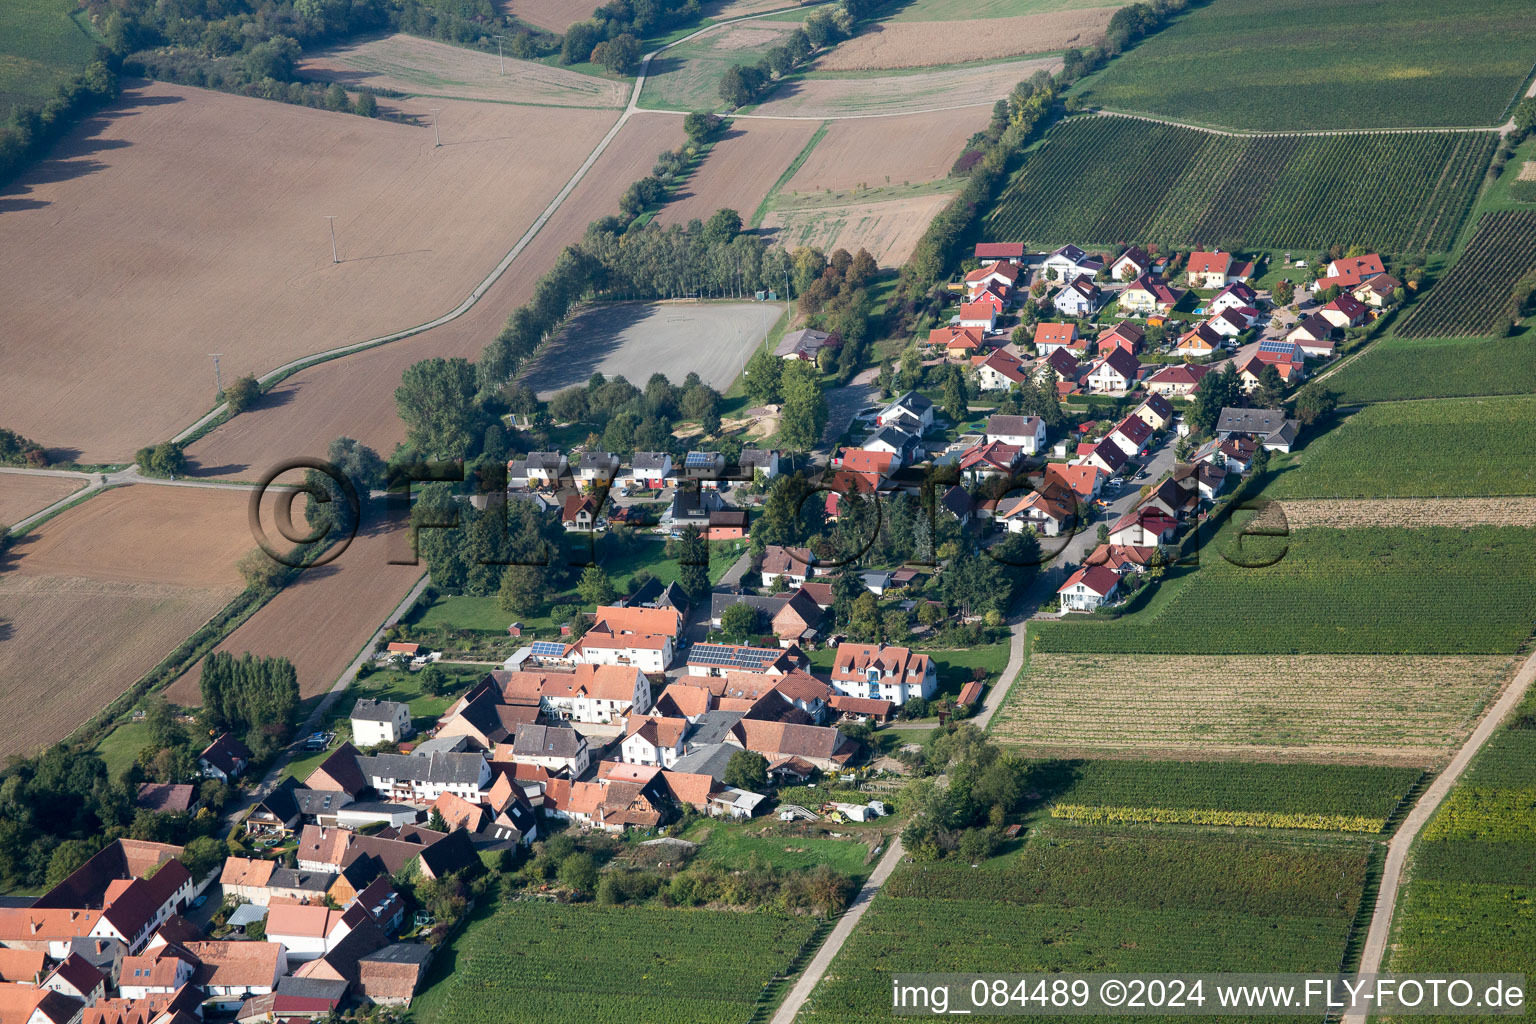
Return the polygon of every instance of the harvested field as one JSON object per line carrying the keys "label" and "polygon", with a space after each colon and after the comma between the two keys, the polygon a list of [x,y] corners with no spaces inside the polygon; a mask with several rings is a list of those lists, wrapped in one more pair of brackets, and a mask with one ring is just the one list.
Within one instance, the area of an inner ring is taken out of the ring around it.
{"label": "harvested field", "polygon": [[840,117],[879,114],[897,114],[990,105],[1007,96],[1013,86],[1040,70],[1055,72],[1062,66],[1059,58],[1047,57],[966,68],[904,74],[798,79],[780,86],[766,102],[754,109],[753,114],[777,116],[814,117]]}
{"label": "harvested field", "polygon": [[840,247],[852,252],[865,247],[881,267],[899,266],[907,260],[932,219],[953,197],[947,193],[934,193],[906,199],[806,209],[774,210],[763,217],[762,228],[777,231],[776,242],[787,247],[812,246],[828,251]]}
{"label": "harvested field", "polygon": [[322,455],[332,438],[349,435],[387,455],[405,436],[392,397],[406,367],[432,355],[476,358],[513,309],[532,295],[534,284],[552,265],[563,247],[579,239],[591,219],[617,210],[618,199],[630,183],[648,173],[657,152],[678,146],[684,138],[681,116],[657,114],[633,116],[571,194],[500,279],[468,313],[453,322],[414,337],[300,371],[267,394],[256,408],[230,420],[188,448],[196,475],[252,480],[277,460],[298,455]]}
{"label": "harvested field", "polygon": [[685,224],[692,218],[706,219],[723,206],[736,209],[747,221],[814,133],[818,125],[810,121],[737,121],[715,144],[700,166],[672,200],[655,217],[662,224]]}
{"label": "harvested field", "polygon": [[[425,565],[390,565],[387,560],[409,550],[407,530],[387,530],[384,524],[366,524],[348,548],[333,562],[305,572],[241,625],[216,648],[238,655],[248,650],[255,654],[284,656],[294,664],[303,698],[328,691],[376,630],[425,571]],[[166,698],[186,706],[200,705],[201,661],[168,688]]]}
{"label": "harvested field", "polygon": [[800,22],[763,19],[719,26],[666,50],[650,63],[641,96],[642,107],[687,111],[720,109],[723,102],[718,90],[720,81],[728,68],[757,62],[767,50],[784,42]]}
{"label": "harvested field", "polygon": [[800,6],[804,3],[797,4],[794,0],[726,0],[722,2],[714,0],[703,5],[704,16],[717,20],[725,20]]}
{"label": "harvested field", "polygon": [[0,473],[0,530],[42,510],[85,486],[81,479],[15,473]]}
{"label": "harvested field", "polygon": [[987,126],[991,111],[978,107],[974,110],[929,112],[896,119],[849,120],[834,121],[782,190],[786,193],[807,193],[922,182],[946,177],[969,137]]}
{"label": "harvested field", "polygon": [[562,35],[570,25],[591,16],[596,5],[589,0],[497,0],[496,6],[501,13],[507,14],[528,25]]}
{"label": "harvested field", "polygon": [[783,312],[784,306],[765,303],[687,303],[601,303],[588,308],[568,323],[560,335],[548,341],[542,353],[527,365],[520,378],[544,398],[569,385],[585,383],[594,372],[624,376],[633,382],[642,382],[657,371],[678,383],[690,372],[697,372],[704,383],[724,392]]}
{"label": "harvested field", "polygon": [[1327,760],[1341,755],[1425,764],[1446,754],[1463,739],[1514,666],[1508,657],[1418,656],[1174,656],[1049,654],[1035,651],[1026,673],[1015,683],[994,722],[993,737],[1034,754],[1081,756],[1084,751],[1171,751],[1182,756],[1287,756],[1300,760]]}
{"label": "harvested field", "polygon": [[[433,148],[431,129],[159,83],[135,83],[105,114],[88,119],[0,200],[0,301],[11,329],[0,349],[0,377],[7,393],[7,426],[88,462],[124,461],[137,447],[167,438],[208,409],[214,398],[210,349],[221,350],[225,378],[268,371],[287,360],[421,323],[459,303],[525,230],[613,122],[615,112],[440,101],[443,147]],[[333,265],[324,217],[333,214],[342,262]],[[410,100],[405,112],[421,114],[427,101]]]}
{"label": "harvested field", "polygon": [[367,87],[417,95],[528,104],[582,107],[621,108],[627,103],[630,87],[627,82],[604,79],[558,67],[506,57],[504,75],[497,55],[398,33],[337,46],[308,56],[300,64],[300,72],[306,77],[342,83],[350,88]]}
{"label": "harvested field", "polygon": [[142,485],[109,490],[55,517],[17,541],[5,557],[6,569],[0,576],[0,699],[7,707],[28,709],[29,726],[24,736],[13,731],[0,739],[0,754],[23,753],[64,737],[143,675],[240,592],[243,584],[234,563],[255,546],[246,525],[246,492]]}
{"label": "harvested field", "polygon": [[[893,22],[930,22],[972,20],[994,21],[1023,16],[1103,6],[1103,0],[910,0],[888,19]],[[984,30],[984,26],[977,26],[978,31]]]}
{"label": "harvested field", "polygon": [[1101,41],[1111,16],[1118,8],[1106,6],[1078,10],[1034,14],[989,20],[983,26],[974,21],[911,21],[877,22],[852,39],[840,43],[815,63],[818,71],[845,71],[921,67],[994,59],[1094,45]]}
{"label": "harvested field", "polygon": [[1293,530],[1311,527],[1346,528],[1368,526],[1388,526],[1412,528],[1447,526],[1493,525],[1536,527],[1536,497],[1486,498],[1469,497],[1448,499],[1391,499],[1291,500],[1275,503],[1284,511],[1284,523]]}

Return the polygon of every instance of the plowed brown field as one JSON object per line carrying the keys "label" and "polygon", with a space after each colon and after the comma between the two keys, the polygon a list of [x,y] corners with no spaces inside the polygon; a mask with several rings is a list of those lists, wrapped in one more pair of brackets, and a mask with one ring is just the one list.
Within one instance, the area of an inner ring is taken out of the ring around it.
{"label": "plowed brown field", "polygon": [[888,115],[989,105],[1007,96],[1013,86],[1041,69],[1054,72],[1062,66],[1059,58],[1047,57],[971,67],[892,75],[861,75],[843,78],[806,78],[782,84],[767,101],[753,111],[755,116],[840,117],[881,114]]}
{"label": "plowed brown field", "polygon": [[0,473],[0,529],[13,525],[21,520],[61,500],[85,485],[77,479],[14,473]]}
{"label": "plowed brown field", "polygon": [[0,734],[0,755],[28,752],[65,736],[126,689],[235,596],[243,585],[234,563],[255,546],[246,524],[247,492],[141,485],[106,491],[53,518],[19,540],[4,556],[6,567],[0,581],[0,705],[27,711],[27,728]]}
{"label": "plowed brown field", "polygon": [[528,25],[561,35],[572,24],[590,17],[598,5],[591,0],[498,0],[497,7],[502,13],[507,14]]}
{"label": "plowed brown field", "polygon": [[623,108],[631,89],[627,82],[605,79],[539,63],[507,57],[502,61],[498,55],[402,34],[394,34],[343,44],[304,58],[299,68],[306,77],[340,82],[350,88],[367,87],[417,95],[562,106]]}
{"label": "plowed brown field", "polygon": [[277,460],[298,455],[323,455],[326,445],[338,435],[352,436],[386,454],[405,436],[392,397],[406,367],[432,355],[477,358],[513,308],[530,296],[535,281],[548,270],[563,247],[579,239],[589,221],[616,209],[619,197],[630,183],[648,173],[658,152],[678,146],[683,139],[681,116],[650,114],[633,116],[576,188],[507,271],[470,311],[455,321],[418,336],[302,370],[270,392],[256,409],[235,417],[191,446],[188,451],[197,475],[253,480]]}
{"label": "plowed brown field", "polygon": [[787,247],[812,246],[827,252],[839,247],[855,253],[860,248],[867,249],[881,267],[898,267],[907,260],[932,219],[952,198],[950,194],[938,193],[889,201],[769,212],[763,219],[762,228],[776,230],[776,242]]}
{"label": "plowed brown field", "polygon": [[939,111],[891,118],[853,119],[832,122],[826,133],[783,188],[784,193],[816,193],[866,187],[894,186],[945,178],[967,139],[987,125],[991,112],[983,106],[952,111]]}
{"label": "plowed brown field", "polygon": [[699,168],[674,199],[658,213],[656,220],[663,224],[684,223],[693,218],[707,218],[721,208],[734,208],[747,220],[818,128],[816,121],[756,121],[738,120],[715,145]]}
{"label": "plowed brown field", "polygon": [[[381,524],[366,526],[334,562],[306,571],[218,645],[217,650],[287,657],[295,666],[302,696],[307,697],[327,691],[424,571],[426,566],[389,565],[389,558],[398,556],[408,545],[407,530],[388,531]],[[166,698],[190,707],[200,704],[199,684],[201,661],[167,689]]]}
{"label": "plowed brown field", "polygon": [[[284,361],[431,320],[462,299],[527,228],[616,118],[616,112],[432,100],[401,101],[406,114],[423,116],[423,126],[368,119],[161,83],[131,83],[120,102],[86,122],[0,197],[0,306],[7,314],[6,341],[0,343],[0,391],[6,395],[5,425],[88,462],[126,460],[137,447],[172,436],[212,405],[214,386],[210,351],[223,353],[223,377],[270,370]],[[325,216],[335,216],[341,263],[333,265]],[[434,148],[427,104],[440,107],[441,148]]]}
{"label": "plowed brown field", "polygon": [[910,68],[993,59],[1093,45],[1100,41],[1116,7],[1108,6],[1080,10],[1052,12],[977,21],[914,21],[880,22],[835,47],[817,61],[816,69],[831,71]]}

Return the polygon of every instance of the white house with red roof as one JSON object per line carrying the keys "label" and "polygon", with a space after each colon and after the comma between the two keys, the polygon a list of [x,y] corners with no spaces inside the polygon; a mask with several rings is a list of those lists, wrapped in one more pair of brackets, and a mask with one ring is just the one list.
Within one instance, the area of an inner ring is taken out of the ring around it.
{"label": "white house with red roof", "polygon": [[1112,599],[1118,588],[1120,576],[1112,570],[1101,565],[1082,566],[1075,571],[1057,591],[1062,611],[1094,611]]}
{"label": "white house with red roof", "polygon": [[1232,254],[1218,250],[1210,252],[1193,252],[1189,254],[1186,270],[1188,284],[1194,287],[1220,289],[1225,287],[1232,281],[1244,281],[1254,273],[1253,263],[1237,261]]}
{"label": "white house with red roof", "polygon": [[1231,281],[1215,296],[1206,305],[1207,312],[1213,314],[1228,310],[1253,309],[1256,313],[1258,304],[1257,292],[1244,281]]}
{"label": "white house with red roof", "polygon": [[982,262],[999,261],[1007,261],[1017,264],[1023,260],[1025,251],[1024,243],[1018,242],[994,243],[976,243],[974,250],[973,257]]}
{"label": "white house with red roof", "polygon": [[1323,306],[1319,314],[1339,329],[1345,329],[1355,327],[1364,323],[1368,314],[1368,307],[1349,293],[1342,293]]}
{"label": "white house with red roof", "polygon": [[1086,342],[1080,335],[1076,323],[1041,322],[1036,324],[1033,341],[1037,352],[1040,356],[1049,356],[1058,350],[1083,351],[1086,347]]}
{"label": "white house with red roof", "polygon": [[1032,491],[1022,495],[1011,495],[1000,500],[994,513],[994,519],[1004,523],[1009,532],[1020,533],[1027,526],[1033,528],[1038,535],[1052,537],[1060,535],[1073,520],[1074,510],[1069,503],[1039,491]]}
{"label": "white house with red roof", "polygon": [[1207,319],[1205,323],[1212,331],[1226,339],[1233,339],[1238,337],[1250,328],[1251,322],[1236,310],[1228,309],[1215,314]]}
{"label": "white house with red roof", "polygon": [[988,302],[968,302],[961,305],[956,325],[962,328],[976,328],[986,331],[992,330],[995,326],[999,312],[998,308]]}
{"label": "white house with red roof", "polygon": [[1147,275],[1142,275],[1120,292],[1117,311],[1127,315],[1146,316],[1156,313],[1169,314],[1182,298],[1183,293],[1157,278]]}
{"label": "white house with red roof", "polygon": [[1131,510],[1122,516],[1109,529],[1108,541],[1113,544],[1135,546],[1155,546],[1172,538],[1178,526],[1178,520],[1156,507],[1144,507]]}
{"label": "white house with red roof", "polygon": [[1090,276],[1080,275],[1072,280],[1054,295],[1052,300],[1053,306],[1065,316],[1082,317],[1091,315],[1099,309],[1103,303],[1103,293]]}
{"label": "white house with red roof", "polygon": [[1149,392],[1167,397],[1176,397],[1187,398],[1193,394],[1199,382],[1211,369],[1210,365],[1196,364],[1170,364],[1157,371],[1146,382],[1146,387]]}
{"label": "white house with red roof", "polygon": [[1018,447],[998,442],[987,442],[972,447],[961,454],[959,465],[960,471],[968,480],[975,482],[987,477],[1009,476],[1023,460],[1023,451]]}
{"label": "white house with red roof", "polygon": [[830,679],[832,687],[840,694],[852,697],[887,700],[896,705],[903,705],[913,697],[930,698],[937,689],[937,674],[935,665],[928,655],[913,652],[910,648],[881,645],[842,643],[837,648]]}
{"label": "white house with red roof", "polygon": [[1028,372],[1024,364],[1016,355],[1000,347],[987,355],[972,357],[972,364],[977,372],[979,384],[983,390],[1007,390],[1015,384],[1022,385],[1028,378]]}
{"label": "white house with red roof", "polygon": [[1104,439],[1119,446],[1127,456],[1134,457],[1140,454],[1152,437],[1152,428],[1148,423],[1133,414],[1122,421]]}
{"label": "white house with red roof", "polygon": [[1325,269],[1325,273],[1313,285],[1313,291],[1324,291],[1333,286],[1337,286],[1343,289],[1352,289],[1362,283],[1385,273],[1385,267],[1381,256],[1374,252],[1356,257],[1347,257],[1330,262]]}
{"label": "white house with red roof", "polygon": [[967,296],[972,299],[979,293],[993,286],[997,286],[1005,297],[1017,285],[1021,270],[1011,262],[999,261],[978,268],[965,275],[964,284]]}

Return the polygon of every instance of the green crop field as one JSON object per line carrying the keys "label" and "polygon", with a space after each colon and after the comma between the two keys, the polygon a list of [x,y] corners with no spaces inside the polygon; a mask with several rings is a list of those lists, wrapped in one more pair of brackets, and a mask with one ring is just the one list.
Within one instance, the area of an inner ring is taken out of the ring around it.
{"label": "green crop field", "polygon": [[1536,619],[1536,531],[1510,527],[1479,526],[1467,529],[1440,527],[1422,529],[1370,528],[1298,530],[1285,537],[1246,538],[1243,561],[1252,562],[1282,556],[1272,564],[1248,569],[1231,563],[1220,552],[1232,553],[1236,529],[1230,526],[1204,547],[1199,566],[1166,583],[1144,609],[1111,621],[1076,618],[1030,624],[1036,651],[1161,654],[1511,654],[1526,640]]}
{"label": "green crop field", "polygon": [[1327,386],[1340,394],[1340,404],[1349,405],[1414,399],[1536,394],[1536,333],[1511,337],[1475,339],[1463,338],[1410,339],[1390,337],[1377,341],[1364,353],[1328,378]]}
{"label": "green crop field", "polygon": [[1349,415],[1338,427],[1313,439],[1276,472],[1262,494],[1266,498],[1494,497],[1536,493],[1536,394],[1457,399],[1439,401],[1376,403]]}
{"label": "green crop field", "polygon": [[785,41],[804,18],[797,12],[789,12],[786,16],[795,20],[761,19],[704,33],[694,40],[671,47],[653,60],[648,71],[641,98],[643,106],[685,110],[715,110],[724,103],[718,91],[720,80],[728,68],[757,62],[768,49]]}
{"label": "green crop field", "polygon": [[61,82],[82,69],[95,55],[97,44],[72,14],[78,6],[73,0],[6,0],[0,7],[0,117],[6,115],[13,104],[34,104],[49,97]]}
{"label": "green crop field", "polygon": [[1464,0],[1450,7],[1436,0],[1221,0],[1198,8],[1125,54],[1078,88],[1087,102],[1103,107],[1241,129],[1292,130],[1493,125],[1499,123],[1532,66],[1532,27],[1527,0]]}
{"label": "green crop field", "polygon": [[749,835],[743,829],[720,823],[712,822],[689,831],[683,838],[701,844],[697,855],[699,859],[733,870],[745,869],[755,860],[789,870],[807,869],[824,863],[845,875],[860,877],[867,875],[870,869],[867,864],[869,847],[858,841],[806,837],[790,835],[776,836]]}
{"label": "green crop field", "polygon": [[515,1020],[549,1022],[628,1021],[736,1024],[751,1017],[765,985],[776,973],[785,970],[816,929],[815,918],[705,910],[667,910],[513,902],[472,923],[434,965],[430,986],[413,1002],[412,1015],[420,1024],[469,1024]]}
{"label": "green crop field", "polygon": [[1428,295],[1406,315],[1396,332],[1406,337],[1489,335],[1504,333],[1517,311],[1517,303],[1536,287],[1536,211],[1502,211],[1485,214],[1478,222],[1475,235],[1451,268],[1430,290]]}
{"label": "green crop field", "polygon": [[1125,821],[1296,827],[1349,831],[1378,831],[1423,774],[1420,769],[1403,767],[1249,763],[1230,761],[1135,761],[1097,760],[1070,764],[1072,781],[1055,799],[1051,815],[1076,820]]}
{"label": "green crop field", "polygon": [[1536,976],[1536,803],[1536,696],[1528,696],[1511,721],[1488,741],[1414,847],[1408,885],[1401,895],[1386,970],[1403,972],[1457,970],[1521,972]]}
{"label": "green crop field", "polygon": [[1358,244],[1392,253],[1429,252],[1451,248],[1495,147],[1494,133],[1412,133],[1316,137],[1233,137],[1130,118],[1085,116],[1067,120],[1049,133],[1044,144],[1030,156],[983,224],[985,238],[1049,246],[1069,242],[1081,244],[1157,243],[1165,247],[1191,245],[1226,248],[1319,249],[1337,243]]}
{"label": "green crop field", "polygon": [[807,1022],[861,1022],[888,1016],[892,975],[904,972],[946,972],[1335,970],[1339,965],[1364,883],[1367,855],[1362,844],[1339,842],[1306,846],[1194,836],[1187,839],[1101,838],[1094,833],[1074,832],[1070,837],[1032,837],[1021,855],[997,859],[975,869],[964,863],[906,864],[890,879],[815,991],[800,1019]]}

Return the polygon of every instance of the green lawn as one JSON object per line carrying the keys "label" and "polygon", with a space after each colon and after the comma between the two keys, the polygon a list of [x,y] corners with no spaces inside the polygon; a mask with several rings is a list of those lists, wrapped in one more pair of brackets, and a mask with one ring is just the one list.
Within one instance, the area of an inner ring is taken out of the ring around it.
{"label": "green lawn", "polygon": [[779,868],[790,870],[806,869],[823,863],[846,875],[861,878],[869,872],[868,847],[859,841],[803,837],[794,835],[764,836],[747,834],[763,830],[762,822],[737,825],[712,822],[693,829],[682,838],[702,844],[697,854],[698,858],[733,870],[746,868],[754,858]]}
{"label": "green lawn", "polygon": [[123,722],[99,740],[95,749],[105,763],[110,777],[116,779],[133,761],[141,750],[150,744],[149,730],[147,723],[130,721]]}
{"label": "green lawn", "polygon": [[[1276,459],[1264,498],[1493,497],[1536,493],[1536,394],[1374,404],[1347,416],[1337,427],[1310,439],[1288,459]],[[1529,371],[1509,367],[1512,378]],[[1454,376],[1448,368],[1441,376]]]}
{"label": "green lawn", "polygon": [[1366,352],[1329,377],[1326,386],[1340,393],[1340,404],[1350,405],[1411,399],[1536,394],[1536,334],[1528,330],[1518,336],[1494,338],[1409,339],[1390,337],[1377,341]]}
{"label": "green lawn", "polygon": [[449,947],[437,954],[425,989],[412,1004],[412,1017],[422,1024],[500,1024],[505,1021],[576,1022],[688,1022],[692,1024],[734,1024],[751,1018],[769,980],[788,967],[817,928],[817,918],[710,910],[675,910],[518,902],[481,914]]}
{"label": "green lawn", "polygon": [[666,50],[652,61],[642,91],[641,106],[683,110],[715,110],[725,105],[717,89],[721,79],[728,67],[756,63],[769,48],[784,42],[806,15],[793,10],[782,18],[759,19],[736,26],[723,27]]}
{"label": "green lawn", "polygon": [[73,13],[79,6],[72,0],[6,0],[0,7],[0,111],[7,111],[12,104],[35,104],[50,97],[59,84],[82,69],[95,56],[97,44],[86,28],[83,14],[78,21]]}
{"label": "green lawn", "polygon": [[1436,0],[1222,0],[1199,7],[1135,47],[1076,90],[1090,104],[1118,110],[1149,113],[1204,124],[1249,129],[1300,129],[1497,125],[1531,69],[1531,24],[1528,0],[1463,0],[1450,8]]}

